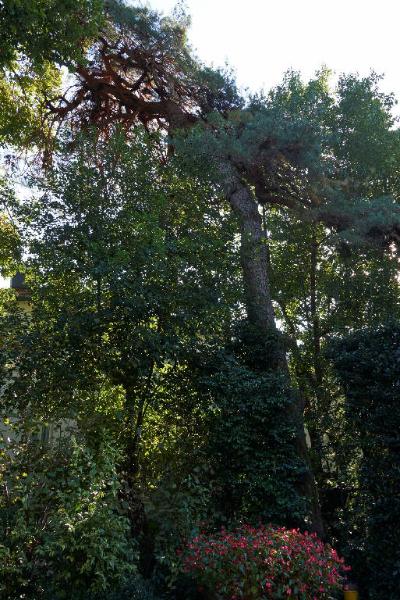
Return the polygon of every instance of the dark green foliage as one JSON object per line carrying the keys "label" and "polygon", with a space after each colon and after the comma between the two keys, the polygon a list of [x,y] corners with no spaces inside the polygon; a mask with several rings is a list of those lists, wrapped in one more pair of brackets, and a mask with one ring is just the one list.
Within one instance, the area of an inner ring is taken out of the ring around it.
{"label": "dark green foliage", "polygon": [[105,594],[98,594],[87,596],[84,600],[161,600],[161,596],[158,594],[156,595],[150,582],[147,582],[138,576],[135,576],[129,580],[126,584],[116,589],[110,591]]}
{"label": "dark green foliage", "polygon": [[22,55],[35,68],[41,68],[45,62],[53,62],[62,65],[71,65],[83,59],[84,52],[88,39],[93,38],[98,32],[100,24],[104,21],[104,5],[103,0],[34,0],[2,0],[0,7],[0,29],[2,33],[0,44],[0,68],[8,67]]}
{"label": "dark green foliage", "polygon": [[94,451],[67,436],[59,439],[54,447],[41,446],[38,441],[1,443],[0,496],[0,522],[1,538],[0,545],[1,567],[0,593],[2,598],[13,600],[24,598],[60,600],[73,598],[86,600],[87,593],[110,590],[123,582],[134,570],[135,548],[128,536],[129,522],[122,512],[118,497],[120,485],[116,472],[117,455],[108,443]]}
{"label": "dark green foliage", "polygon": [[[324,352],[328,339],[400,316],[398,269],[400,135],[392,113],[394,98],[379,92],[379,77],[341,76],[334,91],[325,69],[305,84],[298,73],[289,72],[274,90],[244,102],[229,71],[211,69],[198,62],[186,40],[189,20],[183,9],[166,18],[140,3],[117,0],[0,0],[0,144],[26,148],[45,147],[53,152],[42,178],[27,182],[32,194],[17,208],[10,186],[1,185],[0,266],[6,275],[16,271],[22,254],[33,301],[32,315],[23,315],[9,289],[0,296],[1,417],[19,412],[26,432],[49,421],[72,419],[81,439],[78,449],[58,448],[53,452],[26,445],[12,474],[8,455],[0,485],[13,487],[12,511],[2,496],[2,530],[13,533],[0,548],[4,559],[0,569],[7,595],[46,593],[50,600],[87,593],[118,599],[152,597],[152,589],[136,577],[124,584],[132,568],[157,580],[156,590],[168,588],[176,566],[176,547],[201,527],[246,521],[308,526],[308,507],[301,491],[308,469],[298,458],[296,437],[301,425],[299,396],[304,404],[313,469],[317,479],[328,538],[340,543],[379,599],[383,580],[392,599],[400,569],[396,545],[399,480],[396,357],[397,327],[359,333],[335,346],[333,360],[344,386],[340,387]],[[261,335],[242,322],[247,301],[240,278],[237,227],[224,201],[241,185],[249,191],[248,204],[263,212],[261,243],[268,245],[268,266],[258,281],[269,280],[275,311],[285,335]],[[61,74],[66,72],[76,85],[60,98]],[[177,597],[188,600],[190,583],[176,583]],[[78,129],[92,125],[89,135],[76,135]],[[50,481],[55,470],[58,489]],[[291,381],[284,361],[287,352]],[[104,450],[104,439],[114,450]]]}
{"label": "dark green foliage", "polygon": [[[72,418],[88,446],[97,448],[105,435],[119,454],[116,464],[120,499],[130,523],[129,538],[139,545],[140,559],[132,563],[148,575],[157,560],[165,571],[173,566],[175,551],[207,512],[208,486],[200,480],[197,461],[205,441],[206,405],[193,388],[187,357],[199,340],[222,338],[233,316],[237,297],[235,278],[237,258],[230,216],[220,209],[220,198],[211,184],[185,176],[176,162],[165,165],[160,161],[159,146],[149,136],[139,135],[127,142],[118,132],[107,143],[85,137],[57,163],[40,186],[36,199],[21,205],[17,215],[24,224],[24,241],[31,250],[27,270],[34,306],[29,318],[10,310],[1,317],[1,368],[4,383],[1,411],[3,417],[18,410],[27,428],[35,419],[41,423]],[[113,563],[103,569],[107,581],[113,582]],[[222,272],[215,269],[215,256],[228,265]],[[57,562],[54,585],[64,573]],[[44,555],[49,547],[38,541]]]}
{"label": "dark green foliage", "polygon": [[395,122],[393,111],[396,101],[393,95],[386,95],[379,88],[381,77],[373,73],[368,77],[361,78],[354,75],[342,75],[339,80],[338,87],[338,103],[334,109],[334,113],[337,120],[335,130],[335,152],[340,160],[343,171],[349,176],[359,181],[360,189],[367,195],[391,192],[398,195],[398,171],[394,168],[399,159],[399,132],[394,128]]}
{"label": "dark green foliage", "polygon": [[50,103],[61,95],[61,68],[66,66],[73,71],[78,65],[86,62],[86,54],[89,44],[96,38],[105,22],[104,5],[103,0],[3,0],[0,5],[0,145],[9,144],[14,147],[32,148],[34,146],[51,148],[52,126],[49,117]]}
{"label": "dark green foliage", "polygon": [[244,324],[238,330],[238,335],[229,347],[203,360],[199,378],[200,391],[210,405],[208,423],[209,433],[207,447],[213,472],[213,498],[216,521],[220,523],[234,523],[243,519],[254,524],[271,522],[296,526],[303,523],[308,509],[306,501],[299,493],[299,484],[304,476],[306,468],[297,455],[295,440],[295,407],[298,400],[293,391],[288,388],[287,378],[273,371],[275,347],[282,342],[272,338],[267,340]]}
{"label": "dark green foliage", "polygon": [[353,440],[360,452],[360,464],[358,472],[358,490],[352,501],[351,510],[356,528],[353,551],[370,598],[376,600],[383,598],[397,599],[400,586],[400,556],[399,545],[400,521],[400,408],[399,404],[400,386],[400,327],[396,322],[385,326],[360,331],[332,344],[331,356],[346,397],[345,410]]}
{"label": "dark green foliage", "polygon": [[[53,414],[59,409],[60,416],[76,416],[84,405],[82,398],[73,394],[78,388],[85,393],[97,386],[111,385],[134,390],[136,402],[146,386],[150,370],[159,384],[173,372],[173,365],[191,342],[191,336],[204,335],[211,330],[220,329],[228,318],[231,299],[236,297],[228,269],[222,275],[213,268],[216,253],[226,263],[235,256],[230,219],[219,210],[219,200],[212,188],[193,179],[185,178],[177,166],[166,167],[160,163],[156,145],[142,135],[127,144],[119,134],[107,144],[96,144],[93,139],[82,141],[75,153],[57,167],[43,183],[43,193],[39,199],[22,208],[20,218],[26,220],[25,239],[30,246],[31,284],[35,307],[22,347],[9,342],[2,359],[20,361],[21,374],[16,383],[22,403],[34,395],[36,410],[43,410],[50,401]],[[33,379],[28,374],[42,368],[40,376]],[[205,197],[210,198],[211,207],[204,207]],[[50,355],[47,351],[50,343],[54,350]],[[8,329],[8,335],[13,336],[14,327]]]}

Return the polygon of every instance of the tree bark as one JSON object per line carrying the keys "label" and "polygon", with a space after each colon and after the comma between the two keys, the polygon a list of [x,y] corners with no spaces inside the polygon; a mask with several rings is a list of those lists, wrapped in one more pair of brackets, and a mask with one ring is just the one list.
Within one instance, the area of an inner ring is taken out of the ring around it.
{"label": "tree bark", "polygon": [[[222,164],[220,168],[224,178],[224,187],[226,197],[239,222],[241,238],[241,245],[240,252],[244,286],[246,307],[249,323],[265,335],[278,334],[270,289],[268,266],[268,250],[262,220],[257,199],[245,181],[241,180],[234,172],[231,165]],[[311,518],[311,529],[317,533],[320,537],[324,537],[324,530],[318,497],[317,487],[312,473],[306,440],[304,425],[303,408],[301,398],[291,386],[288,364],[284,344],[280,343],[277,335],[277,364],[270,365],[281,371],[287,382],[289,393],[293,394],[293,400],[289,405],[287,412],[294,425],[296,432],[296,449],[299,456],[304,461],[305,470],[304,477],[299,481],[298,492],[307,498],[310,504]]]}
{"label": "tree bark", "polygon": [[234,173],[231,165],[224,165],[220,166],[223,174],[225,195],[233,211],[238,219],[241,237],[241,246],[240,250],[246,306],[249,322],[259,328],[261,332],[266,332],[276,331],[276,326],[267,270],[267,248],[257,201],[246,183],[241,181],[239,177]]}

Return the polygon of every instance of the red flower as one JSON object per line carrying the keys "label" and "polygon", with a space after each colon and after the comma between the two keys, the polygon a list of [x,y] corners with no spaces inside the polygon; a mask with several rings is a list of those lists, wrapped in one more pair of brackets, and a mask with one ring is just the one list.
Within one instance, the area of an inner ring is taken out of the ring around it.
{"label": "red flower", "polygon": [[326,599],[342,586],[342,573],[349,568],[344,566],[343,561],[331,547],[322,543],[315,534],[303,533],[296,529],[288,530],[282,527],[262,526],[255,528],[245,525],[230,533],[224,530],[214,535],[208,536],[203,533],[192,540],[187,546],[182,556],[183,570],[191,575],[206,588],[210,588],[219,600],[257,600],[266,596],[272,598],[284,595],[297,600]]}

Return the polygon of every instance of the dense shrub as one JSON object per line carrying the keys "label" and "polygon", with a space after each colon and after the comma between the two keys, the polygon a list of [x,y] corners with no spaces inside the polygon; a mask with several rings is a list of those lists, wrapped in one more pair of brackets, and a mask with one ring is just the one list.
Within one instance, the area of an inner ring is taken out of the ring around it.
{"label": "dense shrub", "polygon": [[16,443],[3,447],[0,481],[0,597],[10,600],[24,598],[40,598],[85,600],[90,592],[105,591],[122,584],[125,578],[134,571],[134,551],[130,542],[128,521],[120,512],[117,494],[119,486],[115,471],[115,453],[107,444],[94,452],[78,442],[65,440],[57,447],[43,447],[35,443],[28,444]]}
{"label": "dense shrub", "polygon": [[272,598],[295,598],[301,600],[328,599],[340,588],[344,572],[347,568],[334,549],[322,543],[315,535],[273,526],[254,528],[243,526],[229,533],[224,530],[213,536],[201,535],[193,539],[184,550],[182,557],[184,571],[191,574],[200,586],[204,586],[208,597],[218,600],[262,600]]}
{"label": "dense shrub", "polygon": [[344,391],[347,423],[354,445],[358,450],[360,458],[357,474],[357,486],[348,503],[348,512],[346,519],[352,530],[352,539],[347,551],[356,568],[361,584],[365,585],[365,595],[374,600],[379,600],[384,597],[393,600],[399,599],[400,579],[400,551],[399,543],[400,521],[400,403],[400,325],[392,323],[382,327],[358,331],[332,344],[330,354]]}
{"label": "dense shrub", "polygon": [[299,456],[296,444],[296,427],[293,408],[297,400],[285,376],[272,368],[276,360],[276,335],[266,336],[253,331],[246,322],[237,327],[233,341],[225,350],[203,356],[199,377],[201,395],[209,401],[208,416],[208,433],[206,447],[213,473],[212,509],[216,526],[234,526],[243,519],[248,523],[269,522],[292,527],[302,526],[310,508],[305,500],[304,485],[308,473],[306,465]]}
{"label": "dense shrub", "polygon": [[160,600],[160,596],[155,594],[152,584],[144,580],[139,576],[136,575],[131,578],[122,586],[114,590],[103,593],[91,595],[86,597],[85,600]]}

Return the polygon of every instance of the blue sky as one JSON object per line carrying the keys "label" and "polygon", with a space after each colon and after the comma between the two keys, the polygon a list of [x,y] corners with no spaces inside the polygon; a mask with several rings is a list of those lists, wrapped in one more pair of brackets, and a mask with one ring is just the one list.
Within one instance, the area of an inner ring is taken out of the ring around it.
{"label": "blue sky", "polygon": [[[190,39],[200,58],[209,63],[222,66],[226,60],[236,71],[239,83],[253,91],[273,86],[279,82],[283,73],[289,68],[300,70],[307,78],[324,64],[336,72],[358,72],[366,75],[371,69],[386,74],[383,90],[395,92],[400,100],[400,0],[273,0],[187,0],[186,4],[192,17]],[[175,0],[150,0],[147,4],[168,14],[175,4]]]}

